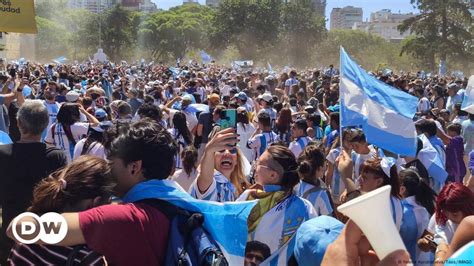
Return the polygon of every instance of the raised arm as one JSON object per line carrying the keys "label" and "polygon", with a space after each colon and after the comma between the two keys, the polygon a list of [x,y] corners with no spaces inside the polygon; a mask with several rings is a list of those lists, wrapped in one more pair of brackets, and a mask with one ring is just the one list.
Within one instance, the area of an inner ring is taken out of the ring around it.
{"label": "raised arm", "polygon": [[205,193],[209,188],[213,182],[215,165],[214,162],[214,154],[217,152],[228,149],[232,149],[238,141],[238,136],[233,128],[228,128],[219,132],[210,140],[206,146],[199,168],[199,173],[197,179],[197,184],[199,189],[201,193]]}

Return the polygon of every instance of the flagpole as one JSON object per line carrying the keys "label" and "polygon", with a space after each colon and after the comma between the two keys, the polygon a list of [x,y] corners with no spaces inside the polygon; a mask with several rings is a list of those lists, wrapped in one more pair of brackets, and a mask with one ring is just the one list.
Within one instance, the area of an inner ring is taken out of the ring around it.
{"label": "flagpole", "polygon": [[342,60],[342,55],[341,51],[343,48],[341,44],[340,49],[340,59],[339,70],[340,68],[339,74],[340,72],[339,79],[339,102],[340,106],[339,110],[339,125],[340,137],[340,141],[341,153],[343,149],[343,141],[342,118],[342,108],[341,89],[341,84],[340,86],[342,75],[343,75]]}

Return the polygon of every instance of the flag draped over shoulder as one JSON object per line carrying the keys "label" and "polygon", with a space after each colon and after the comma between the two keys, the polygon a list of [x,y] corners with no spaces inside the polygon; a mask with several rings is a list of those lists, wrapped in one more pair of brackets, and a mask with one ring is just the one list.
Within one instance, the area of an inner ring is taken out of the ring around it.
{"label": "flag draped over shoulder", "polygon": [[352,60],[341,46],[340,57],[340,66],[341,70],[340,83],[341,126],[361,126],[369,143],[374,144],[382,148],[397,154],[415,157],[416,153],[416,149],[417,137],[413,118],[415,114],[418,100],[414,97],[404,92],[390,86],[378,80],[359,67],[356,62]]}
{"label": "flag draped over shoulder", "polygon": [[427,137],[423,134],[419,136],[423,143],[423,148],[418,154],[417,158],[420,160],[427,170],[430,177],[432,177],[432,187],[435,192],[439,193],[445,182],[448,176],[448,174],[444,167],[442,160],[437,151],[431,144]]}
{"label": "flag draped over shoulder", "polygon": [[32,33],[38,33],[36,24],[35,15],[34,0],[9,0],[7,1],[0,1],[0,32]]}
{"label": "flag draped over shoulder", "polygon": [[124,197],[122,200],[128,203],[152,198],[164,200],[174,205],[190,211],[199,212],[204,215],[204,227],[212,236],[222,250],[230,265],[243,265],[244,259],[244,253],[247,240],[248,229],[247,228],[247,219],[252,209],[257,201],[233,202],[221,203],[209,201],[199,200],[192,197],[186,192],[176,183],[170,180],[157,180],[155,179],[135,185]]}
{"label": "flag draped over shoulder", "polygon": [[468,84],[466,90],[464,94],[464,97],[461,109],[471,114],[474,114],[474,75],[472,75],[469,79]]}

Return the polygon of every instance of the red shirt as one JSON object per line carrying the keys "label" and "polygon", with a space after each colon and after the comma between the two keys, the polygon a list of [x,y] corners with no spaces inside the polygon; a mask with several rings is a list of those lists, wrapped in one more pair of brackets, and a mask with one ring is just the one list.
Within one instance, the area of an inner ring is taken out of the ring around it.
{"label": "red shirt", "polygon": [[104,255],[109,264],[114,265],[163,265],[165,257],[168,240],[169,226],[169,221],[167,217],[155,208],[143,203],[132,203],[120,205],[108,205],[95,208],[79,213],[80,226],[88,246],[95,251]]}

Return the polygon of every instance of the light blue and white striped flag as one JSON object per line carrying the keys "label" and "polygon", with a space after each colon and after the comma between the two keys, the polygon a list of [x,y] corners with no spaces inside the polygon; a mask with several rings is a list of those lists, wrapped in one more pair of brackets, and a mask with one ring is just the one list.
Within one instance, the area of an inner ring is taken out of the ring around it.
{"label": "light blue and white striped flag", "polygon": [[212,57],[203,50],[201,50],[200,53],[202,61],[205,64],[210,63],[212,59]]}
{"label": "light blue and white striped flag", "polygon": [[57,65],[64,64],[67,60],[67,58],[63,56],[56,58],[52,61],[57,64],[59,64]]}
{"label": "light blue and white striped flag", "polygon": [[390,86],[382,82],[371,76],[354,61],[349,56],[341,46],[340,62],[341,74],[340,84],[341,126],[345,127],[350,126],[362,126],[368,142],[382,148],[397,154],[415,157],[416,153],[417,136],[413,120],[418,102],[417,98]]}
{"label": "light blue and white striped flag", "polygon": [[221,249],[228,261],[230,265],[243,265],[244,261],[244,253],[247,240],[248,231],[247,226],[247,219],[252,209],[257,201],[233,202],[221,203],[217,202],[198,200],[192,197],[175,182],[170,180],[161,180],[153,179],[153,180],[142,182],[134,186],[122,199],[126,203],[136,202],[145,199],[161,199],[181,208],[195,212],[201,212],[204,216],[204,222],[203,227],[210,233]]}
{"label": "light blue and white striped flag", "polygon": [[466,90],[464,94],[464,98],[463,100],[461,109],[471,114],[474,114],[474,75],[472,75],[469,79],[468,84]]}
{"label": "light blue and white striped flag", "polygon": [[423,146],[422,150],[418,154],[418,158],[428,171],[429,176],[433,178],[433,182],[432,187],[435,192],[439,193],[447,178],[448,174],[445,169],[442,161],[437,151],[431,144],[427,137],[423,134],[418,137],[423,141]]}

